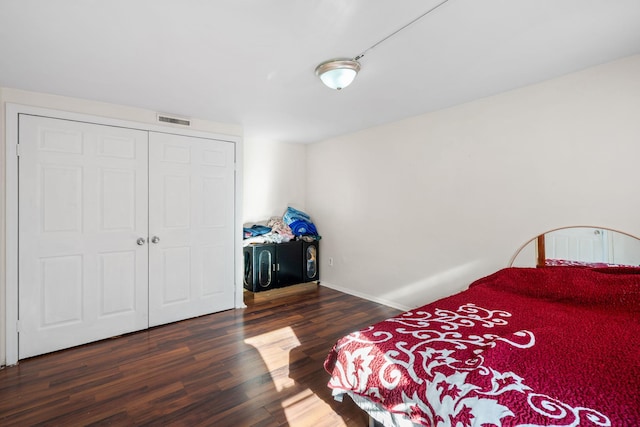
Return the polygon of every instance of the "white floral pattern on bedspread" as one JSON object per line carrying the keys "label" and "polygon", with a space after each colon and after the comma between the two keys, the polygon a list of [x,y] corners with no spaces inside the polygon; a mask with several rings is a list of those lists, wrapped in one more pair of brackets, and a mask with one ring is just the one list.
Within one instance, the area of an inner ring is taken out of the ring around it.
{"label": "white floral pattern on bedspread", "polygon": [[509,325],[510,312],[498,310],[490,310],[471,304],[464,304],[455,311],[436,309],[432,313],[425,311],[409,312],[381,323],[384,327],[370,328],[348,335],[336,344],[335,351],[344,356],[336,360],[329,386],[337,392],[341,390],[354,392],[381,404],[393,413],[405,413],[412,422],[430,426],[452,427],[513,425],[514,411],[524,404],[528,405],[534,415],[529,422],[516,425],[529,427],[546,425],[579,426],[585,419],[590,425],[611,426],[610,420],[603,414],[593,409],[572,406],[536,392],[516,372],[495,370],[485,359],[494,357],[490,350],[497,349],[508,356],[515,349],[529,350],[537,343],[534,333],[525,329],[499,335],[491,331]]}

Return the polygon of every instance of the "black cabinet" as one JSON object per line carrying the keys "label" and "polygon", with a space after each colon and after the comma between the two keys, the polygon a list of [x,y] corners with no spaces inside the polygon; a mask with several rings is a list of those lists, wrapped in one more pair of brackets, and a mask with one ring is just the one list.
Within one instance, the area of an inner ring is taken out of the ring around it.
{"label": "black cabinet", "polygon": [[244,286],[248,291],[257,292],[299,283],[319,280],[318,248],[318,242],[293,241],[279,244],[263,244],[251,245],[244,247]]}

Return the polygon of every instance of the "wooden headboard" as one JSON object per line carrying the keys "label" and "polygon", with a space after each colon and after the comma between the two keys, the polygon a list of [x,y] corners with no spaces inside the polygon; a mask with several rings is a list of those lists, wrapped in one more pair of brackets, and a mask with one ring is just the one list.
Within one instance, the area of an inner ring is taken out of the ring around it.
{"label": "wooden headboard", "polygon": [[540,235],[536,238],[537,251],[536,249],[537,256],[537,258],[536,267],[540,267],[545,265],[546,256],[545,249],[545,235],[544,234]]}
{"label": "wooden headboard", "polygon": [[554,265],[611,265],[640,266],[640,240],[633,235],[601,227],[578,226],[552,230],[535,237],[522,247],[512,258],[510,266],[539,267]]}

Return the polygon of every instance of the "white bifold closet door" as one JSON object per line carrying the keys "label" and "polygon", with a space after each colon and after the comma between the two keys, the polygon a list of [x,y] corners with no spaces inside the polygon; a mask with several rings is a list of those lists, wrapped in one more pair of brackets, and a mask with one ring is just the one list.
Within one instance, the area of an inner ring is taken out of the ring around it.
{"label": "white bifold closet door", "polygon": [[149,325],[153,326],[232,308],[234,304],[233,276],[234,272],[234,145],[228,142],[151,132],[149,143],[150,240],[149,299]]}
{"label": "white bifold closet door", "polygon": [[24,358],[233,307],[234,146],[229,142],[181,136],[38,116],[19,115],[19,358]]}
{"label": "white bifold closet door", "polygon": [[148,223],[147,188],[148,184],[147,161],[148,132],[42,117],[21,115],[19,121],[19,357],[23,358],[145,328],[148,324],[148,247],[136,244],[137,238],[146,238]]}

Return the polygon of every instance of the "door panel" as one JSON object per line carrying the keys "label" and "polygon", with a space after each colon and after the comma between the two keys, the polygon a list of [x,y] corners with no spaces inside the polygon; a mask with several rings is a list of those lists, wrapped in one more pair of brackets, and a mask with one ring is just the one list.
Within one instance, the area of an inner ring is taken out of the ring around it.
{"label": "door panel", "polygon": [[136,193],[135,189],[136,171],[124,169],[102,169],[99,179],[101,197],[100,201],[101,205],[99,210],[100,216],[99,224],[102,231],[130,230],[135,228],[135,213]]}
{"label": "door panel", "polygon": [[136,272],[136,250],[107,253],[103,253],[99,255],[99,271],[101,298],[102,302],[99,313],[100,318],[121,313],[133,312],[136,308],[135,282]]}
{"label": "door panel", "polygon": [[158,237],[157,243],[150,243],[149,324],[153,326],[232,308],[234,304],[234,238],[233,234],[234,212],[234,147],[232,143],[215,140],[151,132],[149,136],[149,184],[150,204],[149,231],[151,238]]}
{"label": "door panel", "polygon": [[83,289],[83,257],[79,254],[70,256],[42,257],[39,261],[39,273],[40,283],[36,284],[42,297],[41,316],[41,326],[45,328],[59,326],[75,324],[83,320],[83,303],[82,299]]}
{"label": "door panel", "polygon": [[215,295],[224,293],[227,282],[225,276],[228,269],[225,265],[227,258],[224,253],[226,249],[224,244],[217,244],[219,245],[201,246],[202,254],[201,262],[202,280],[202,292],[205,297],[215,297]]}
{"label": "door panel", "polygon": [[161,288],[162,292],[160,301],[163,306],[166,306],[177,303],[189,303],[190,298],[191,268],[191,251],[189,247],[172,247],[164,248],[160,247],[153,250],[162,253],[162,263],[160,267],[162,271],[163,282]]}
{"label": "door panel", "polygon": [[20,115],[19,120],[19,243],[19,359],[137,330],[147,328],[148,248],[136,244],[137,237],[147,237],[148,219],[147,194],[147,132],[36,116]]}
{"label": "door panel", "polygon": [[303,241],[292,241],[287,243],[276,245],[277,273],[278,286],[285,286],[303,282],[303,268],[302,249]]}

